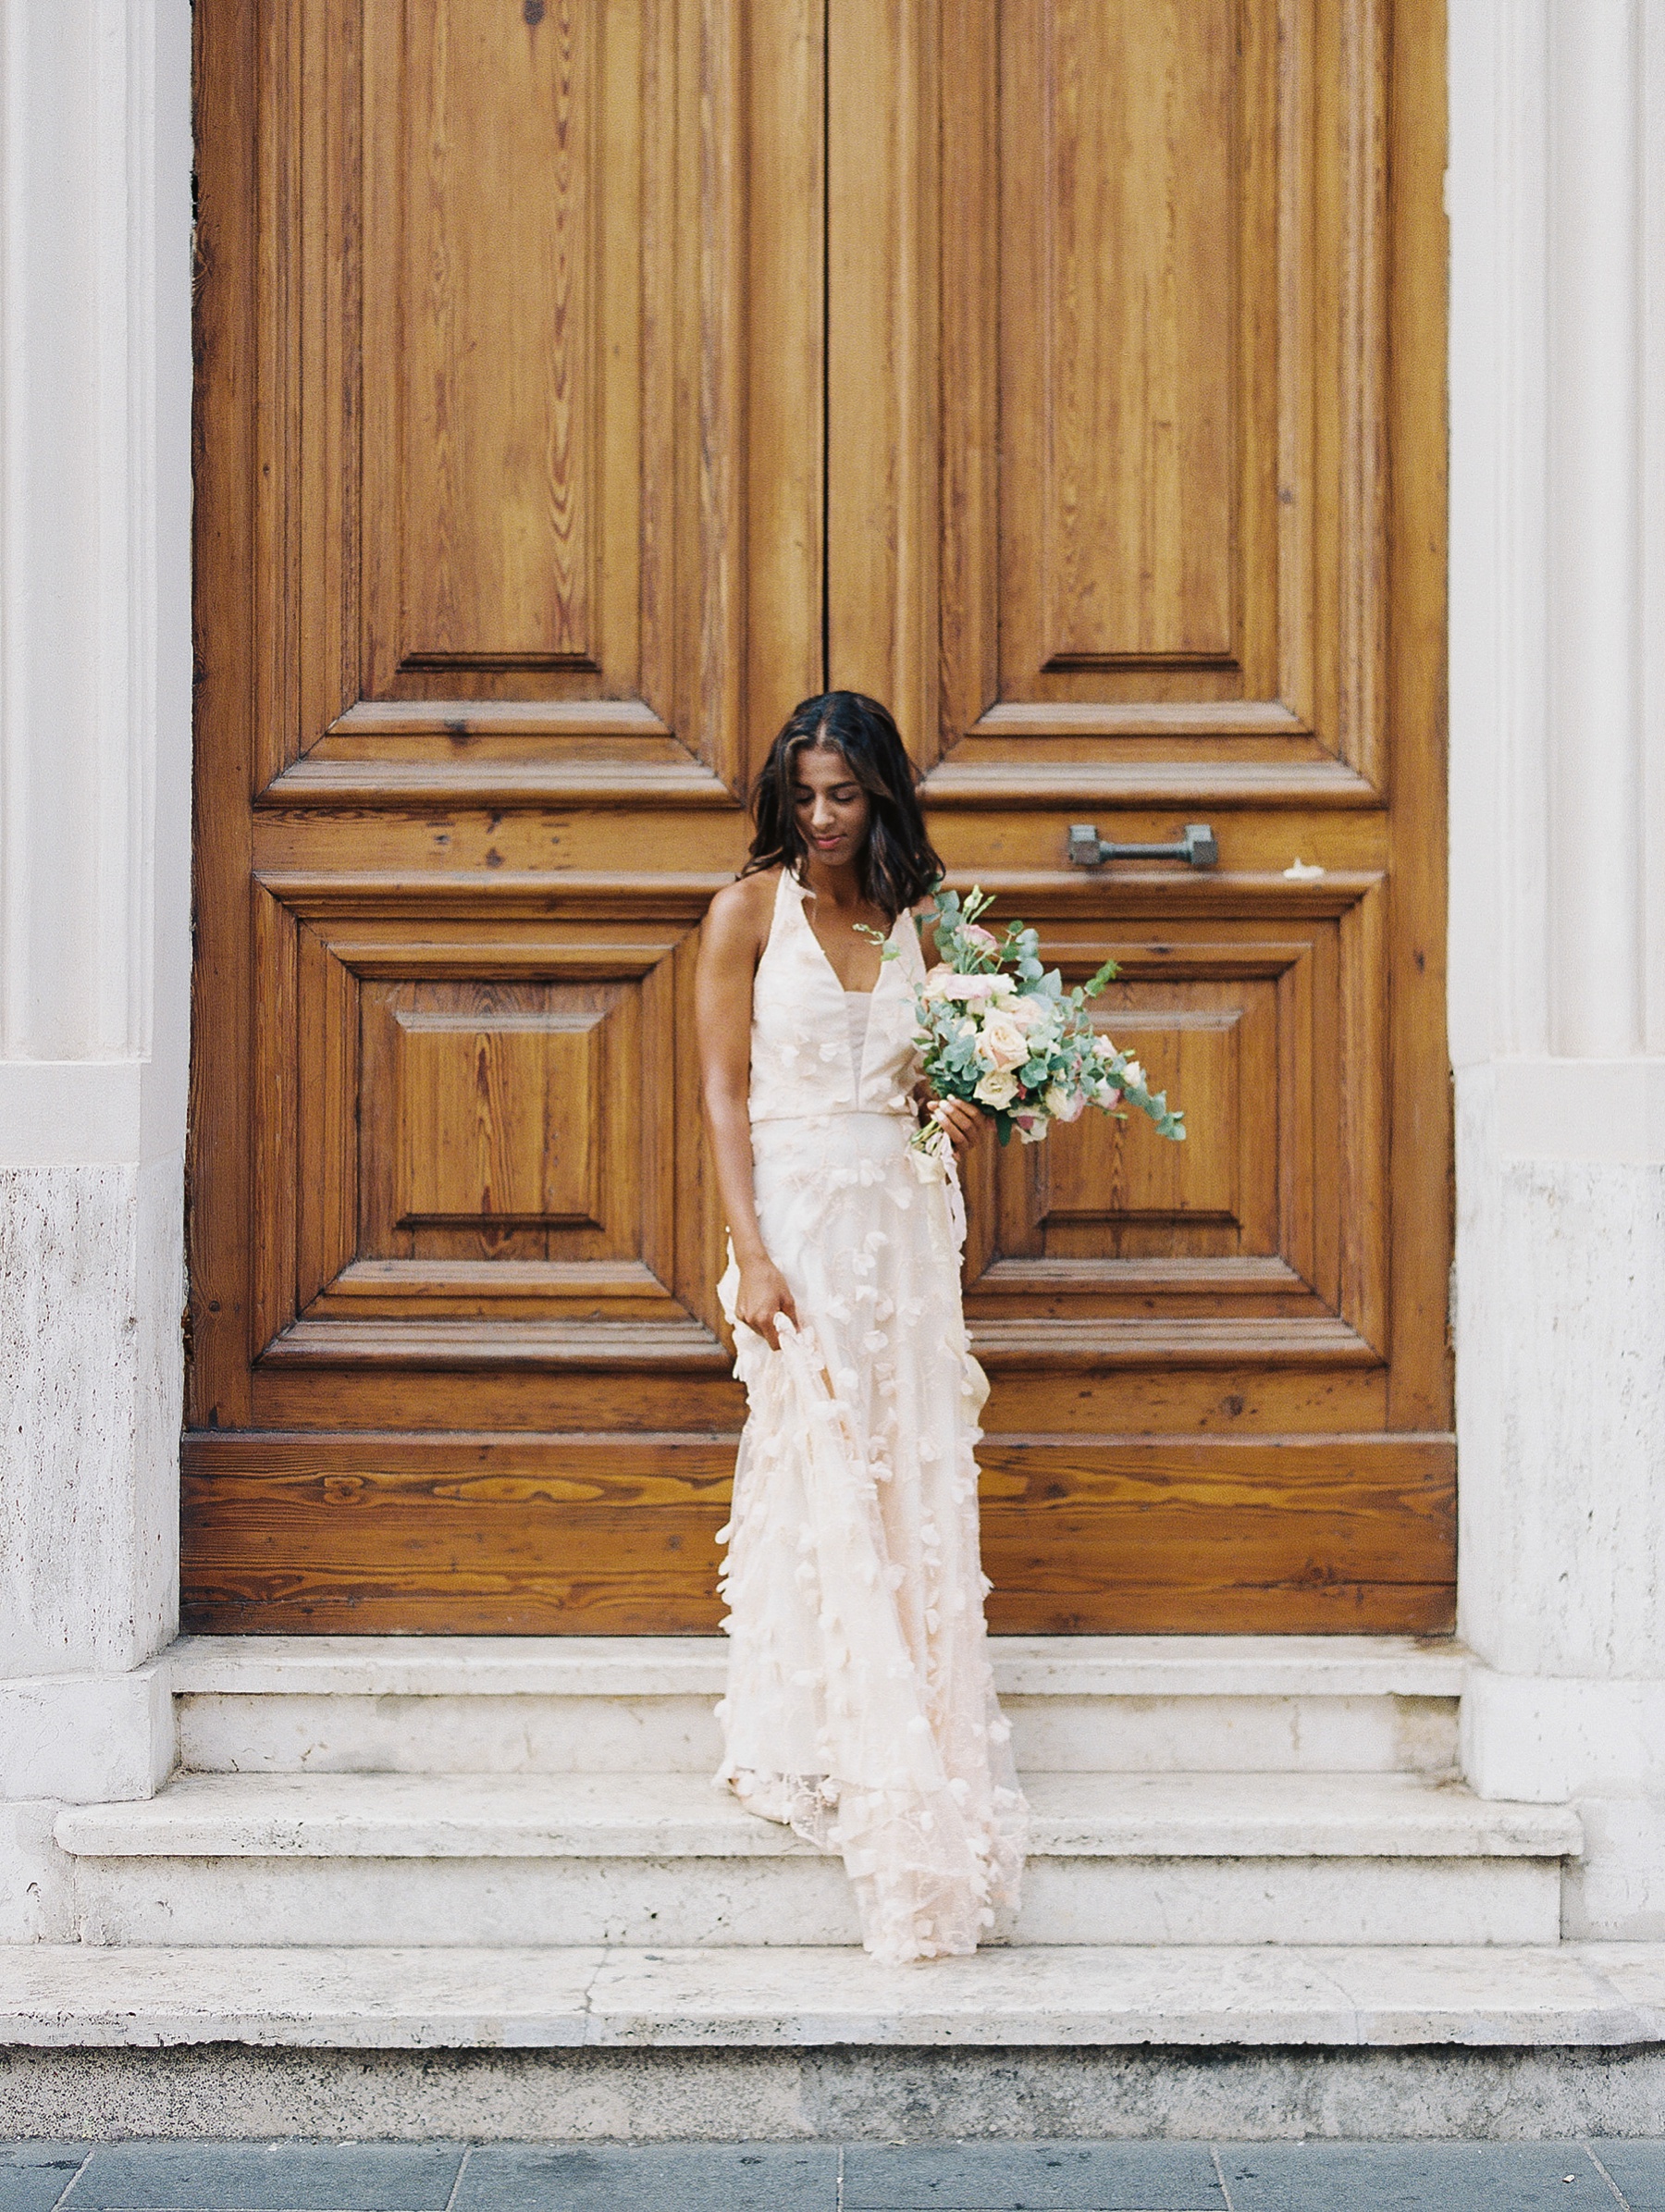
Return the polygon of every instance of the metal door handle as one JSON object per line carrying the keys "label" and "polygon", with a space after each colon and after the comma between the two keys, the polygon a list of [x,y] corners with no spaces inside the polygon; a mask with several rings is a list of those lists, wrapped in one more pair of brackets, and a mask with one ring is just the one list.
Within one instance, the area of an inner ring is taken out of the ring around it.
{"label": "metal door handle", "polygon": [[1071,864],[1092,869],[1112,859],[1179,859],[1195,868],[1213,868],[1218,861],[1217,843],[1211,826],[1206,823],[1187,823],[1182,839],[1171,844],[1117,843],[1099,838],[1095,824],[1071,824],[1068,838],[1068,858]]}

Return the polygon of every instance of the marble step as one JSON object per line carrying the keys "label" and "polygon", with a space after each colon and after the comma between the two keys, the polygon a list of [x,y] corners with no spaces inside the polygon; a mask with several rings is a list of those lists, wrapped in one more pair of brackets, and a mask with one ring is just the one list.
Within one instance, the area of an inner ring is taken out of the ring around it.
{"label": "marble step", "polygon": [[53,2049],[202,2045],[350,2050],[837,2046],[1333,2047],[1621,2048],[1665,2042],[1665,1945],[1609,1943],[1557,1946],[1081,1946],[1000,1950],[920,1967],[884,1970],[850,1948],[750,1949],[287,1947],[104,1949],[76,1945],[0,1946],[0,2045]]}
{"label": "marble step", "polygon": [[[779,1826],[754,1819],[699,1776],[673,1773],[490,1776],[355,1774],[179,1775],[151,1800],[64,1809],[54,1828],[58,1847],[74,1859],[75,1922],[85,1941],[120,1945],[260,1943],[817,1945],[852,1942],[857,1934],[843,1867]],[[1480,1801],[1460,1785],[1411,1775],[1062,1773],[1025,1775],[1034,1817],[1023,1911],[1004,1935],[1019,1945],[1166,1943],[1552,1944],[1559,1939],[1561,1859],[1579,1850],[1578,1823],[1561,1808]]]}
{"label": "marble step", "polygon": [[[527,1773],[587,1771],[710,1773],[720,1758],[712,1704],[722,1692],[727,1648],[722,1638],[278,1637],[184,1637],[166,1654],[178,1716],[180,1764],[200,1773],[348,1772]],[[1450,1772],[1457,1763],[1457,1713],[1466,1654],[1444,1639],[1344,1637],[1007,1637],[993,1639],[996,1676],[1022,1766],[1052,1772]]]}

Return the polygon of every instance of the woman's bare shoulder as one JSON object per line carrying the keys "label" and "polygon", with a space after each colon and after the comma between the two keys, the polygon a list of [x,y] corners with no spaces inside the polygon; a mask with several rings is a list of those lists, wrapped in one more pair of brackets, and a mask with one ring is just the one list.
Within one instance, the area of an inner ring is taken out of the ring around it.
{"label": "woman's bare shoulder", "polygon": [[766,939],[782,870],[775,868],[741,877],[714,895],[707,912],[707,928],[712,939],[731,945],[748,939],[759,945]]}

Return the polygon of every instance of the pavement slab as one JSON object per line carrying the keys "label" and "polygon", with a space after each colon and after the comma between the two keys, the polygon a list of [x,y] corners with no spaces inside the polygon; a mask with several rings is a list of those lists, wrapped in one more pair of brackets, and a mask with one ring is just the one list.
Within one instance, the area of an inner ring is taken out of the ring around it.
{"label": "pavement slab", "polygon": [[471,2152],[450,2212],[832,2212],[837,2201],[837,2147],[764,2144],[574,2147],[490,2145]]}
{"label": "pavement slab", "polygon": [[1614,2192],[1585,2147],[1578,2144],[1412,2142],[1353,2144],[1310,2142],[1232,2147],[1222,2151],[1222,2166],[1232,2212],[1615,2212]]}
{"label": "pavement slab", "polygon": [[91,2146],[83,2143],[41,2141],[0,2144],[0,2212],[52,2212],[87,2159]]}
{"label": "pavement slab", "polygon": [[818,2142],[586,2144],[253,2141],[179,2138],[98,2144],[56,2141],[0,2143],[0,2212],[1665,2212],[1665,2139],[1541,2142],[1462,2140],[1209,2142],[1143,2140],[899,2144]]}
{"label": "pavement slab", "polygon": [[61,2212],[445,2212],[463,2157],[463,2145],[373,2142],[357,2144],[226,2141],[208,2144],[148,2139],[96,2148],[63,2199]]}
{"label": "pavement slab", "polygon": [[1047,2144],[972,2144],[944,2146],[855,2146],[845,2151],[844,2212],[1226,2212],[1226,2202],[1206,2144],[1133,2143]]}
{"label": "pavement slab", "polygon": [[1665,2212],[1665,2141],[1597,2141],[1591,2146],[1631,2212]]}

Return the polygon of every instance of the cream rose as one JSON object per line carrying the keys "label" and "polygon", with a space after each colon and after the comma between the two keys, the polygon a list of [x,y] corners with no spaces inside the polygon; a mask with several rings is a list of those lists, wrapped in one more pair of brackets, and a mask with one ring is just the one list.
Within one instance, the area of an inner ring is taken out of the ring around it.
{"label": "cream rose", "polygon": [[1030,1057],[1029,1041],[1023,1030],[1004,1009],[991,1012],[983,1023],[976,1049],[978,1057],[984,1067],[996,1071],[1004,1071],[1019,1068]]}
{"label": "cream rose", "polygon": [[976,1085],[974,1094],[979,1102],[996,1109],[1007,1106],[1016,1096],[1019,1088],[1016,1076],[1008,1070],[992,1069],[981,1077]]}

